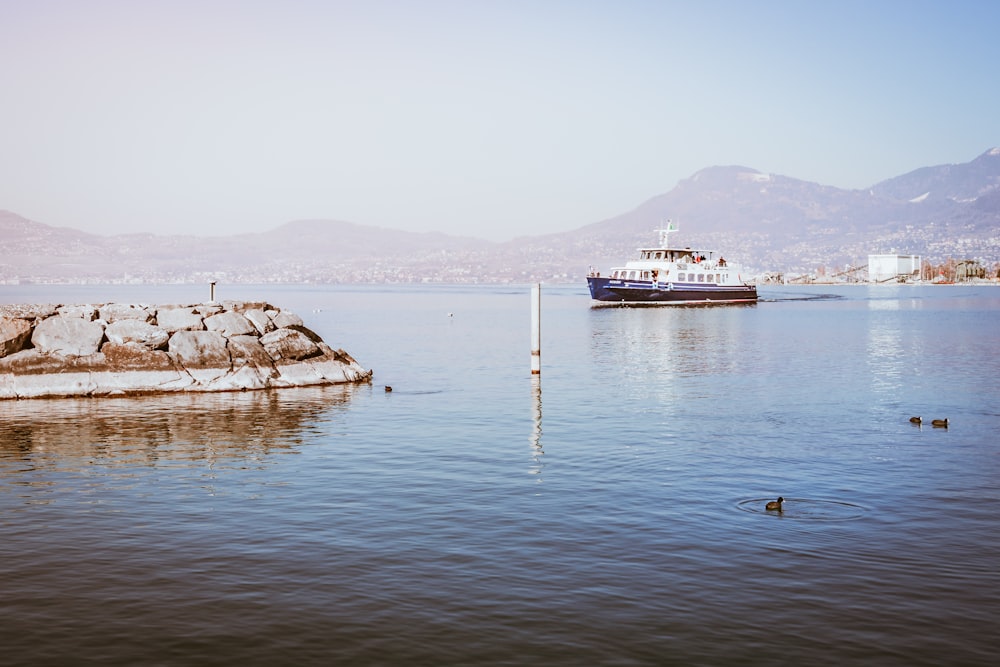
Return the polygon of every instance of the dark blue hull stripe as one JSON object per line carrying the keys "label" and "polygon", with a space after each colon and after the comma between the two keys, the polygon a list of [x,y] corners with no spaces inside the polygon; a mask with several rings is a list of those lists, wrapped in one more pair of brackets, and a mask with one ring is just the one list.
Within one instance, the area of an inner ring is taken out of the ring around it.
{"label": "dark blue hull stripe", "polygon": [[629,303],[683,303],[687,302],[700,303],[711,301],[729,302],[734,301],[755,301],[757,297],[756,287],[752,286],[726,286],[684,283],[659,283],[655,284],[650,281],[623,281],[606,278],[588,277],[588,284],[592,299],[604,302]]}

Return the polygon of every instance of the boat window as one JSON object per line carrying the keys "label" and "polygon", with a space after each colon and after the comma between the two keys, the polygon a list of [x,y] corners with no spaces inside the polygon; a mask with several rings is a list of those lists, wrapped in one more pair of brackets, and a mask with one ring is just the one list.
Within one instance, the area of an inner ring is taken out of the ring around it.
{"label": "boat window", "polygon": [[678,281],[685,281],[686,279],[686,274],[682,272],[678,274]]}
{"label": "boat window", "polygon": [[656,252],[655,257],[655,259],[662,259],[662,255],[663,256],[661,252]]}
{"label": "boat window", "polygon": [[650,279],[649,278],[649,272],[647,271],[643,271],[641,275],[641,279],[646,280]]}
{"label": "boat window", "polygon": [[704,282],[705,280],[705,275],[703,274],[698,274],[698,282]]}
{"label": "boat window", "polygon": [[638,273],[634,270],[629,272],[629,278],[633,280],[636,279],[636,274]]}

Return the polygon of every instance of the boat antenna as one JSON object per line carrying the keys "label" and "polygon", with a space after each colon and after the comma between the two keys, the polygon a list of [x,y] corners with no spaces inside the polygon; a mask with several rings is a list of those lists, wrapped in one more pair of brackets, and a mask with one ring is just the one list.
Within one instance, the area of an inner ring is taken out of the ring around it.
{"label": "boat antenna", "polygon": [[660,229],[654,230],[659,233],[660,247],[669,248],[668,237],[670,233],[678,231],[677,224],[670,219],[665,220],[667,221],[661,221]]}

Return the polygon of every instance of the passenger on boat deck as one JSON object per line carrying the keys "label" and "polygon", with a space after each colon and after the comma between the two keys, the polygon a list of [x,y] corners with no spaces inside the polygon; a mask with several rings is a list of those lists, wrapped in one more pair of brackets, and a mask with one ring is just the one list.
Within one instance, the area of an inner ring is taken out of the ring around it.
{"label": "passenger on boat deck", "polygon": [[719,261],[718,262],[719,266],[722,267],[726,266],[726,262],[724,258],[720,257]]}

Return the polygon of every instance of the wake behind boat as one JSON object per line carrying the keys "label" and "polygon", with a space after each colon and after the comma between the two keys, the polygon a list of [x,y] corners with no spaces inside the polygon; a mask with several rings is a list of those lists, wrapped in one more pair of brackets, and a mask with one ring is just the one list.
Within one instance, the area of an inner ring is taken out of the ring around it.
{"label": "wake behind boat", "polygon": [[624,267],[613,268],[607,278],[592,269],[587,279],[591,297],[601,305],[630,305],[637,304],[688,305],[712,303],[738,303],[757,302],[756,286],[743,281],[740,266],[729,262],[715,251],[671,248],[668,242],[668,235],[678,229],[670,222],[666,228],[659,230],[659,245],[654,248],[640,248],[638,260],[628,260]]}

